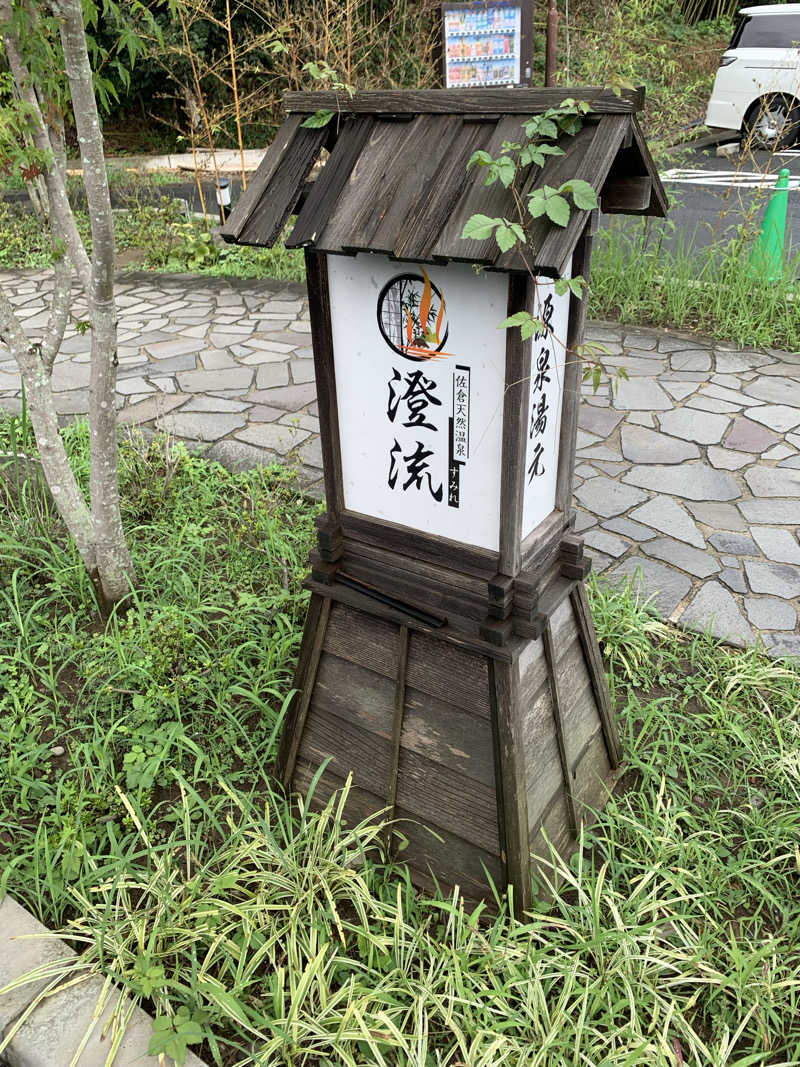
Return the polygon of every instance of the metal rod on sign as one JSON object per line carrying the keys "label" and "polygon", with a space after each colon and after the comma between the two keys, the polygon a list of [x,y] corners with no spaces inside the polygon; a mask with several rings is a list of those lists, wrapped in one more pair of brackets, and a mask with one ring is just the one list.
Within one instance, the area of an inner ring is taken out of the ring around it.
{"label": "metal rod on sign", "polygon": [[554,81],[557,58],[558,24],[559,20],[556,0],[548,0],[548,6],[546,28],[545,82],[545,87],[550,87],[554,85]]}

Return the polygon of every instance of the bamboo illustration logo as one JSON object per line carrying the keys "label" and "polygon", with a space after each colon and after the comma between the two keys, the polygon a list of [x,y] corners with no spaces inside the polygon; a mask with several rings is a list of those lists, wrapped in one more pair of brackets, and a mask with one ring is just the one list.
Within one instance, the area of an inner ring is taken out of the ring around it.
{"label": "bamboo illustration logo", "polygon": [[449,332],[444,294],[432,282],[426,270],[420,266],[420,274],[400,274],[389,280],[380,292],[377,308],[378,322],[381,334],[392,350],[410,360],[417,361],[444,358],[453,354],[443,351]]}

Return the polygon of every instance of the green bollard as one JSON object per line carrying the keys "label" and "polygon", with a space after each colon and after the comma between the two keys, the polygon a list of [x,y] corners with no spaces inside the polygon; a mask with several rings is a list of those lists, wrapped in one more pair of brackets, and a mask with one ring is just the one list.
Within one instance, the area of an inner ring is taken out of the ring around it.
{"label": "green bollard", "polygon": [[780,170],[774,191],[767,206],[758,238],[750,258],[750,265],[771,284],[778,281],[783,274],[790,171],[786,168]]}

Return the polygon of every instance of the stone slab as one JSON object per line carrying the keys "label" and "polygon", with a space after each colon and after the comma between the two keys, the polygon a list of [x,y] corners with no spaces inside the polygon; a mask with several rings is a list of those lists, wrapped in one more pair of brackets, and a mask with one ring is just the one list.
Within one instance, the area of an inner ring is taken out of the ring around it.
{"label": "stone slab", "polygon": [[744,477],[754,496],[761,497],[772,497],[795,498],[800,497],[800,470],[785,468],[770,467],[759,465],[747,471]]}
{"label": "stone slab", "polygon": [[658,494],[630,513],[630,518],[636,521],[700,549],[706,549],[706,540],[693,519],[683,507],[670,496]]}
{"label": "stone slab", "polygon": [[751,589],[757,593],[763,593],[787,599],[793,599],[800,596],[800,568],[792,565],[779,563],[745,560],[744,564]]}
{"label": "stone slab", "polygon": [[793,630],[797,622],[797,613],[795,607],[786,601],[770,596],[746,597],[745,602],[746,612],[753,625],[760,630]]}
{"label": "stone slab", "polygon": [[584,483],[574,494],[584,507],[597,515],[607,518],[620,514],[647,499],[647,493],[604,476],[599,476]]}
{"label": "stone slab", "polygon": [[756,500],[744,500],[737,505],[743,516],[748,522],[762,524],[791,525],[800,525],[800,500],[762,499]]}
{"label": "stone slab", "polygon": [[726,447],[712,445],[707,448],[707,457],[709,461],[716,469],[729,470],[737,470],[754,462],[758,457],[753,454],[735,451]]}
{"label": "stone slab", "polygon": [[731,426],[724,440],[725,446],[731,449],[760,454],[778,441],[778,436],[774,431],[742,416],[733,418]]}
{"label": "stone slab", "polygon": [[750,532],[766,558],[775,562],[795,564],[800,564],[800,545],[794,533],[787,529],[765,526],[753,525]]}
{"label": "stone slab", "polygon": [[720,566],[716,559],[711,554],[689,546],[669,537],[662,537],[646,543],[643,547],[643,551],[687,572],[701,578],[706,578],[720,570]]}
{"label": "stone slab", "polygon": [[231,413],[176,413],[158,417],[156,424],[157,428],[180,437],[202,442],[215,441],[247,425],[243,415]]}
{"label": "stone slab", "polygon": [[745,534],[723,531],[713,533],[709,537],[709,542],[718,552],[730,553],[736,556],[753,555],[758,555],[758,547],[752,537]]}
{"label": "stone slab", "polygon": [[643,598],[651,599],[654,606],[663,617],[669,618],[686,595],[690,591],[692,583],[688,576],[672,568],[638,555],[632,555],[608,573],[608,580],[615,585],[630,581],[633,589]]}
{"label": "stone slab", "polygon": [[624,457],[633,462],[643,464],[655,463],[666,464],[678,463],[700,457],[700,451],[697,445],[689,441],[678,439],[642,426],[626,424],[621,427],[621,449]]}
{"label": "stone slab", "polygon": [[588,546],[608,556],[616,558],[624,554],[631,545],[612,533],[601,529],[595,529],[585,533],[585,541]]}
{"label": "stone slab", "polygon": [[679,617],[680,626],[700,632],[709,632],[717,639],[729,642],[740,647],[753,644],[755,640],[752,629],[740,610],[735,597],[717,581],[705,582]]}
{"label": "stone slab", "polygon": [[635,541],[641,542],[646,541],[656,536],[655,531],[636,522],[624,517],[617,517],[608,520],[602,524],[603,528],[630,538]]}
{"label": "stone slab", "polygon": [[593,407],[586,405],[581,405],[579,409],[578,425],[580,429],[600,436],[605,437],[612,433],[624,416],[624,414],[613,410]]}
{"label": "stone slab", "polygon": [[672,399],[666,394],[655,378],[635,377],[627,381],[620,381],[618,387],[613,394],[613,406],[619,410],[626,409],[651,411],[656,410],[670,410],[673,406]]}
{"label": "stone slab", "polygon": [[675,465],[635,466],[623,476],[623,482],[629,485],[664,493],[670,493],[690,500],[705,501],[726,501],[739,498],[741,494],[739,487],[730,474],[717,470],[705,463],[698,461]]}
{"label": "stone slab", "polygon": [[680,408],[665,413],[659,416],[660,427],[663,432],[684,441],[690,441],[707,445],[719,443],[730,423],[730,417],[723,415],[699,411],[689,408]]}
{"label": "stone slab", "polygon": [[785,433],[800,426],[800,409],[781,404],[770,404],[759,407],[752,407],[745,410],[744,415],[751,420],[758,422],[778,433]]}
{"label": "stone slab", "polygon": [[270,422],[252,425],[238,431],[235,435],[236,439],[250,444],[286,455],[300,444],[309,436],[309,432],[301,428]]}

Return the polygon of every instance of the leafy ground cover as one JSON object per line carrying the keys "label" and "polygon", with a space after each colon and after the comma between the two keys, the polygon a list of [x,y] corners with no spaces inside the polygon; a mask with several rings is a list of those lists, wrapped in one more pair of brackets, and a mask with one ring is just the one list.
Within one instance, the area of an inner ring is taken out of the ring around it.
{"label": "leafy ground cover", "polygon": [[[621,722],[628,770],[624,781],[569,865],[556,864],[533,912],[521,921],[467,906],[456,896],[417,896],[401,867],[383,863],[375,826],[346,826],[335,802],[321,815],[289,803],[268,777],[301,629],[305,600],[301,587],[316,509],[297,492],[290,473],[278,468],[234,474],[165,442],[123,445],[124,513],[141,583],[129,612],[101,622],[79,560],[41,492],[7,477],[0,500],[0,884],[83,950],[82,967],[113,976],[158,1017],[154,1051],[195,1049],[217,1064],[492,1066],[507,1065],[736,1065],[800,1063],[800,675],[789,665],[676,632],[656,619],[626,591],[593,586],[591,600]],[[0,422],[0,447],[31,449],[30,433],[18,418]],[[75,469],[86,473],[86,429],[79,423],[65,431]]]}
{"label": "leafy ground cover", "polygon": [[789,249],[782,276],[769,280],[769,270],[758,266],[755,238],[762,215],[760,204],[749,222],[736,234],[704,248],[692,247],[689,241],[678,243],[668,241],[675,226],[668,220],[647,220],[644,225],[614,218],[599,232],[593,253],[590,299],[590,315],[635,324],[692,330],[747,347],[761,346],[794,350],[800,348],[800,292],[796,278],[800,277],[800,255]]}
{"label": "leafy ground cover", "polygon": [[[269,250],[242,246],[221,246],[212,239],[210,224],[195,218],[187,219],[179,200],[163,196],[158,203],[142,203],[133,198],[129,208],[116,211],[114,216],[118,264],[121,269],[134,267],[169,272],[184,272],[245,278],[271,278],[287,281],[303,281],[305,276],[302,252],[286,250],[281,244]],[[51,238],[43,221],[20,204],[0,202],[0,269],[49,269],[52,265],[54,256]],[[86,211],[76,210],[76,219],[79,231],[89,247],[89,220]]]}

